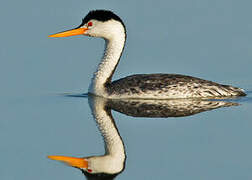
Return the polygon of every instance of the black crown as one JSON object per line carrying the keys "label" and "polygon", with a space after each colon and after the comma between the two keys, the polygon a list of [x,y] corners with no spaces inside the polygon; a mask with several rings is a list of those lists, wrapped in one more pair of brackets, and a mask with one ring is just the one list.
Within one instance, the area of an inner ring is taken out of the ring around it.
{"label": "black crown", "polygon": [[125,26],[123,22],[120,17],[115,14],[111,11],[107,10],[93,10],[89,12],[85,17],[85,18],[82,19],[82,22],[80,26],[82,26],[88,22],[93,19],[96,20],[104,22],[112,19],[116,20],[122,23],[122,24],[125,28]]}

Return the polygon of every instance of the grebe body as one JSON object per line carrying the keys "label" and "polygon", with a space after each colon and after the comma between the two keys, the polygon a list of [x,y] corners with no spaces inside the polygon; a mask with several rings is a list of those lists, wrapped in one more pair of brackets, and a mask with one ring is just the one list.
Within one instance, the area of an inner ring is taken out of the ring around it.
{"label": "grebe body", "polygon": [[205,98],[218,97],[237,96],[241,96],[246,95],[242,89],[234,87],[227,85],[223,85],[209,81],[189,76],[182,75],[176,74],[137,74],[120,79],[108,84],[106,89],[108,96],[106,97],[119,98],[133,98],[156,99],[163,99],[186,98]]}
{"label": "grebe body", "polygon": [[242,96],[246,95],[243,89],[227,85],[224,85],[209,81],[189,76],[174,74],[138,74],[126,77],[112,82],[112,77],[117,66],[124,48],[126,37],[126,29],[122,20],[116,15],[113,12],[105,10],[95,10],[89,12],[87,16],[83,20],[81,25],[75,29],[66,31],[48,36],[51,37],[63,37],[77,35],[83,35],[95,37],[100,37],[105,39],[105,49],[103,57],[96,71],[93,76],[89,89],[89,93],[99,96],[112,99],[129,98],[154,99],[192,98],[210,98]]}

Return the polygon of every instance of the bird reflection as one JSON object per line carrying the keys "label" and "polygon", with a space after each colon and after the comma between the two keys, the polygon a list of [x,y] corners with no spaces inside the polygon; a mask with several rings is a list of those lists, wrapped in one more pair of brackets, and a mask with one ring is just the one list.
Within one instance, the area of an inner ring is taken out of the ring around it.
{"label": "bird reflection", "polygon": [[123,141],[116,126],[115,122],[111,113],[111,109],[130,116],[141,117],[179,117],[188,116],[202,112],[222,107],[226,107],[239,105],[238,103],[219,101],[215,101],[195,99],[161,100],[117,99],[108,99],[89,95],[88,98],[89,103],[93,116],[104,139],[105,149],[105,154],[103,155],[80,158],[61,156],[47,156],[51,159],[61,161],[73,167],[80,169],[89,180],[106,180],[113,179],[124,170],[126,157],[124,145]]}

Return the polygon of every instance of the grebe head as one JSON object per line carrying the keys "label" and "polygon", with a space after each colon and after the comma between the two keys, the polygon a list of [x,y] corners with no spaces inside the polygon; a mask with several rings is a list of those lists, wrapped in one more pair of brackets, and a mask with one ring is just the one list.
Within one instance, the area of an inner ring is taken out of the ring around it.
{"label": "grebe head", "polygon": [[111,11],[105,10],[93,10],[88,13],[85,18],[83,18],[81,25],[74,29],[55,34],[48,36],[51,37],[64,37],[78,35],[83,35],[95,37],[100,37],[109,40],[122,35],[126,36],[126,32],[124,23],[123,22],[120,18],[120,17],[115,14]]}

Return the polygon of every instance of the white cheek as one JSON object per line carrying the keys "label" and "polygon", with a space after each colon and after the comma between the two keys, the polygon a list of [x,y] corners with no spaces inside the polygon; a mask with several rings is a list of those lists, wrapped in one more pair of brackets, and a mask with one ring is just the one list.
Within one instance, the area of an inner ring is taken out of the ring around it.
{"label": "white cheek", "polygon": [[93,31],[94,30],[91,29],[87,30],[84,34],[84,35],[89,36],[95,36]]}

